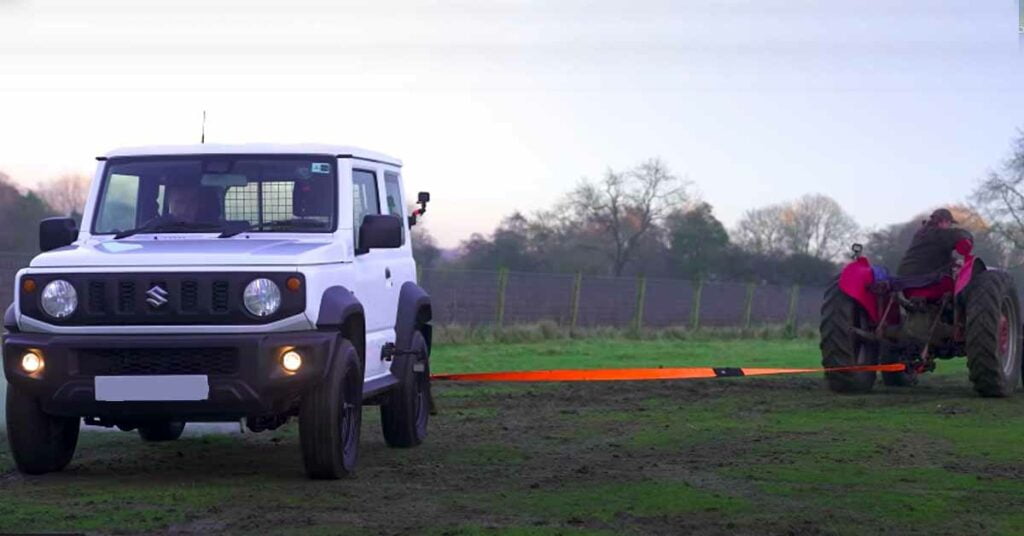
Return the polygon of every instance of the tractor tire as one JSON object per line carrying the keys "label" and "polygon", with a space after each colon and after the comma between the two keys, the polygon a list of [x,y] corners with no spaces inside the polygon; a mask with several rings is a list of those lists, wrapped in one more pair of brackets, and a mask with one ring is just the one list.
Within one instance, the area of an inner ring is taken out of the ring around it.
{"label": "tractor tire", "polygon": [[80,429],[80,419],[73,417],[59,417],[43,413],[37,398],[21,391],[17,386],[8,384],[6,398],[7,437],[12,456],[19,471],[26,474],[35,475],[58,471],[66,467],[72,458],[76,448]]}
{"label": "tractor tire", "polygon": [[299,432],[303,461],[308,477],[314,479],[336,479],[353,475],[358,457],[362,417],[363,373],[357,350],[347,339],[340,339],[331,367],[321,382],[304,396],[300,404],[299,417]]}
{"label": "tractor tire", "polygon": [[138,432],[141,439],[147,442],[155,442],[170,441],[178,439],[182,434],[186,423],[183,421],[157,421],[138,426]]}
{"label": "tractor tire", "polygon": [[987,397],[1006,397],[1012,394],[1021,380],[1021,327],[1019,298],[1014,282],[1008,273],[996,271],[984,271],[975,275],[966,293],[966,348],[969,376],[975,390],[981,395]]}
{"label": "tractor tire", "polygon": [[[919,376],[917,372],[911,368],[901,372],[881,372],[884,385],[892,387],[912,387],[918,385]],[[880,348],[880,355],[879,362],[882,364],[905,363],[901,358],[890,356],[886,349],[886,345],[882,344]]]}
{"label": "tractor tire", "polygon": [[388,446],[394,448],[409,448],[421,444],[426,437],[430,410],[430,389],[429,352],[426,341],[421,332],[418,330],[414,332],[409,350],[419,352],[421,357],[406,355],[396,356],[391,370],[400,381],[389,394],[387,399],[381,406],[381,421],[384,438]]}
{"label": "tractor tire", "polygon": [[[822,308],[820,330],[821,342],[822,366],[828,368],[878,364],[878,345],[862,339],[853,332],[853,328],[871,329],[865,312],[855,301],[839,289],[838,281],[834,281],[826,291]],[[871,390],[876,380],[876,372],[825,372],[825,378],[829,389],[837,393],[864,393]]]}

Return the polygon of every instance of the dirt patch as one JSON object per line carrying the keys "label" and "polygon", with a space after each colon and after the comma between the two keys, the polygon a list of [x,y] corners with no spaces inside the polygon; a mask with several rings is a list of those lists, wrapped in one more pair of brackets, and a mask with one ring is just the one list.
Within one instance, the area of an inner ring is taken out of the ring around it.
{"label": "dirt patch", "polygon": [[[437,384],[439,415],[432,420],[429,440],[417,449],[393,450],[383,445],[376,408],[367,408],[358,477],[338,482],[315,482],[304,479],[294,425],[266,434],[192,436],[167,444],[146,444],[130,433],[87,433],[75,459],[64,473],[28,478],[8,470],[0,476],[0,530],[83,530],[87,532],[178,533],[320,532],[334,534],[487,534],[664,533],[718,534],[957,533],[966,525],[909,523],[872,506],[871,497],[831,505],[822,495],[841,492],[852,481],[860,494],[873,476],[905,470],[916,477],[880,483],[877,501],[886,501],[890,493],[926,494],[928,482],[942,482],[942,471],[997,481],[971,499],[972,512],[952,512],[961,518],[979,515],[985,530],[993,529],[992,518],[1024,507],[1024,464],[963,457],[948,438],[932,435],[934,426],[960,426],[957,419],[1004,418],[1005,426],[1022,425],[1019,402],[990,407],[961,388],[960,379],[936,378],[918,390],[886,390],[860,397],[838,397],[827,392],[818,377],[523,386],[487,390],[471,384]],[[959,480],[943,491],[954,499]],[[929,416],[924,428],[917,426],[916,414]]]}

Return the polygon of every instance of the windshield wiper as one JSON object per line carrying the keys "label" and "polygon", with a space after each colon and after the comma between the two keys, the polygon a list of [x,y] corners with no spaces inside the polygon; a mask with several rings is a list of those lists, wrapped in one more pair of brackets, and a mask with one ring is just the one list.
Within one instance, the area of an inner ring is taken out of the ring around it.
{"label": "windshield wiper", "polygon": [[267,222],[261,224],[261,227],[292,227],[304,229],[327,227],[328,223],[319,220],[295,218],[297,219],[286,219]]}
{"label": "windshield wiper", "polygon": [[179,220],[156,220],[140,227],[119,232],[113,236],[115,240],[121,239],[142,233],[148,233],[162,231],[173,231],[178,230],[185,231],[209,229],[214,231],[223,228],[218,224],[212,223],[190,222]]}
{"label": "windshield wiper", "polygon": [[227,238],[232,237],[252,229],[252,224],[247,222],[239,222],[233,225],[226,225],[222,233],[217,238]]}

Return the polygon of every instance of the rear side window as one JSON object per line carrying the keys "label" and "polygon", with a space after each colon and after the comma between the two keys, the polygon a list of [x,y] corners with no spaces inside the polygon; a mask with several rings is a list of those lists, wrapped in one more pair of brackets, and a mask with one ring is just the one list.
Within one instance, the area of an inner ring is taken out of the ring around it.
{"label": "rear side window", "polygon": [[357,250],[359,246],[359,230],[365,215],[380,215],[379,195],[375,172],[363,170],[353,170],[353,219],[354,241]]}
{"label": "rear side window", "polygon": [[[403,199],[401,193],[399,175],[392,172],[385,172],[384,176],[385,180],[386,198],[389,214],[402,218],[403,214]],[[404,222],[403,220],[402,232],[403,236],[402,241],[404,245],[406,231]]]}

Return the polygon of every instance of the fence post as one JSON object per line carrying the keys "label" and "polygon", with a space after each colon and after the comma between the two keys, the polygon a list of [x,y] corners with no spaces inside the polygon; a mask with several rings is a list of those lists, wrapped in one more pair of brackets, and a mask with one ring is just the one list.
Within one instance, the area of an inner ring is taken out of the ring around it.
{"label": "fence post", "polygon": [[574,332],[577,327],[582,281],[582,272],[577,272],[575,276],[572,289],[571,300],[570,323],[570,332]]}
{"label": "fence post", "polygon": [[753,282],[748,283],[746,297],[744,312],[744,329],[749,330],[752,324],[752,306],[753,300],[756,290],[756,284]]}
{"label": "fence post", "polygon": [[703,277],[700,277],[697,281],[697,285],[694,291],[693,302],[693,307],[691,313],[691,329],[695,331],[700,328],[700,319],[702,295],[704,283]]}
{"label": "fence post", "polygon": [[643,328],[643,316],[645,304],[646,284],[646,279],[644,276],[640,276],[637,280],[637,290],[635,310],[634,321],[634,329],[637,333]]}
{"label": "fence post", "polygon": [[795,337],[797,333],[797,307],[800,289],[800,285],[797,284],[792,286],[789,303],[789,308],[787,316],[787,335],[791,337]]}
{"label": "fence post", "polygon": [[506,290],[508,279],[508,269],[503,267],[499,270],[498,277],[498,297],[496,315],[496,324],[499,328],[503,326],[505,313]]}

